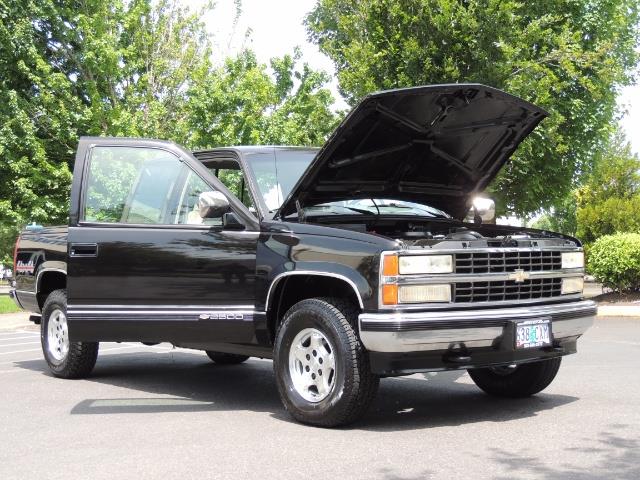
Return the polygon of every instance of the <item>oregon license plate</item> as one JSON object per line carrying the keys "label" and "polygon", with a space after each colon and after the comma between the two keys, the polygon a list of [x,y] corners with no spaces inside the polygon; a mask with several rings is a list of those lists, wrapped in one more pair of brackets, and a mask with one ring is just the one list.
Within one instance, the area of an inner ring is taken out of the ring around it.
{"label": "oregon license plate", "polygon": [[550,318],[544,318],[540,319],[532,319],[516,323],[516,328],[515,349],[521,349],[539,347],[551,345],[551,322]]}

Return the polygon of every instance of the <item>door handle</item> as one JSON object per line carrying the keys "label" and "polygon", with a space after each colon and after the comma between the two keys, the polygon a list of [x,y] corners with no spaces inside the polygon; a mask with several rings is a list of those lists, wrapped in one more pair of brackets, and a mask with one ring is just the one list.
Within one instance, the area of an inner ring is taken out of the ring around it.
{"label": "door handle", "polygon": [[70,250],[69,252],[71,257],[97,257],[98,253],[98,245],[95,243],[72,243],[70,246]]}

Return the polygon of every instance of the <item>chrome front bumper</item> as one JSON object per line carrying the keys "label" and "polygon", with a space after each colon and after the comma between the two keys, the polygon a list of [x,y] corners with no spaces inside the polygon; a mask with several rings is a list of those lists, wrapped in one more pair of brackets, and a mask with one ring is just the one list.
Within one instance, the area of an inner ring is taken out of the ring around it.
{"label": "chrome front bumper", "polygon": [[598,308],[593,301],[584,300],[568,303],[522,307],[439,311],[377,313],[364,313],[359,316],[360,339],[369,352],[395,353],[447,350],[453,347],[475,348],[480,347],[489,347],[499,344],[506,333],[512,330],[507,327],[515,321],[541,317],[550,317],[552,321],[552,333],[554,341],[570,338],[576,338],[584,333],[593,323]]}

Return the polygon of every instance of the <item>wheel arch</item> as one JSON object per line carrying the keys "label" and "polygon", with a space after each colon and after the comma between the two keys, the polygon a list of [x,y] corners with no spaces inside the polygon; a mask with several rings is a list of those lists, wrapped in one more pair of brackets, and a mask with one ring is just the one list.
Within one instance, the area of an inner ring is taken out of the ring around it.
{"label": "wheel arch", "polygon": [[362,311],[364,307],[362,295],[354,281],[343,274],[315,271],[299,271],[284,272],[276,276],[270,285],[265,302],[265,307],[267,318],[267,323],[270,339],[274,340],[277,327],[287,310],[296,303],[307,298],[324,297],[337,297],[346,299],[354,303],[354,305]]}
{"label": "wheel arch", "polygon": [[67,274],[64,269],[53,267],[46,267],[39,270],[36,279],[36,295],[39,307],[42,310],[47,297],[53,291],[60,289],[66,289],[67,285]]}

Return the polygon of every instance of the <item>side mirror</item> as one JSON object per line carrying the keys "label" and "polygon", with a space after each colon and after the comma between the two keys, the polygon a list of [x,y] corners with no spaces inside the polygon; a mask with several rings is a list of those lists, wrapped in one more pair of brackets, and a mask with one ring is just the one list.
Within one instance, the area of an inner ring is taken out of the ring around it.
{"label": "side mirror", "polygon": [[224,230],[245,230],[245,225],[239,221],[235,213],[231,212],[223,213],[222,222]]}
{"label": "side mirror", "polygon": [[493,199],[482,197],[475,197],[473,200],[473,205],[464,220],[478,224],[495,224],[496,218],[495,207],[495,203]]}
{"label": "side mirror", "polygon": [[218,218],[230,210],[228,209],[230,208],[228,199],[220,192],[216,191],[207,191],[209,192],[204,192],[199,195],[198,204],[198,209],[200,217],[204,219],[207,218]]}

